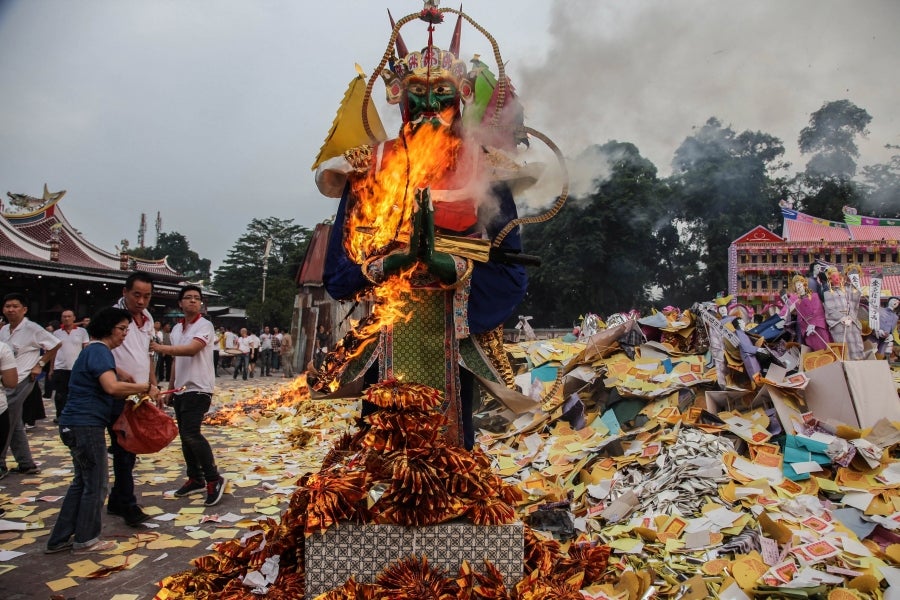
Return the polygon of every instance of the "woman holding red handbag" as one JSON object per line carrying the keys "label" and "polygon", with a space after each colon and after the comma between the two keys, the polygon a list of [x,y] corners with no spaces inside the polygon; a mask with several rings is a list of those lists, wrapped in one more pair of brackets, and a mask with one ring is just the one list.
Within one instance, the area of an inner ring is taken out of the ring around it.
{"label": "woman holding red handbag", "polygon": [[109,306],[100,310],[91,320],[87,328],[91,341],[78,357],[71,371],[68,400],[59,418],[60,437],[71,453],[74,466],[74,477],[66,494],[56,522],[47,543],[45,553],[54,553],[71,549],[76,553],[104,551],[114,548],[116,542],[100,540],[101,516],[108,485],[108,466],[106,428],[110,425],[114,397],[122,398],[135,394],[147,394],[154,398],[159,394],[158,388],[150,382],[132,383],[119,381],[116,375],[115,363],[111,350],[121,345],[127,334],[131,315],[125,310]]}

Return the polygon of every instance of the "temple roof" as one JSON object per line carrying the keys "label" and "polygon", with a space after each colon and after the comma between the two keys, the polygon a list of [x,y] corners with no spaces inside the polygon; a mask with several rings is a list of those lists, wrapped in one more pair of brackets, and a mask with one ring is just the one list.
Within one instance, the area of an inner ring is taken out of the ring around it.
{"label": "temple roof", "polygon": [[851,223],[848,216],[848,222],[837,222],[819,218],[786,208],[781,208],[784,219],[783,236],[787,242],[855,241],[872,242],[896,240],[900,239],[900,226],[893,224],[883,224],[887,222],[896,223],[896,220],[882,220],[882,224],[874,224],[880,220],[867,217],[856,217],[857,222],[865,219],[866,224]]}
{"label": "temple roof", "polygon": [[[44,199],[18,194],[7,194],[24,210],[6,210],[0,213],[0,254],[4,259],[9,258],[22,260],[54,269],[65,270],[73,269],[100,272],[131,270],[140,270],[170,281],[179,281],[184,278],[168,264],[166,259],[152,260],[128,256],[126,267],[122,270],[122,256],[102,249],[85,239],[79,231],[71,225],[62,212],[59,203],[66,192],[48,193],[45,186]],[[58,260],[51,261],[51,242],[54,238],[58,240]]]}

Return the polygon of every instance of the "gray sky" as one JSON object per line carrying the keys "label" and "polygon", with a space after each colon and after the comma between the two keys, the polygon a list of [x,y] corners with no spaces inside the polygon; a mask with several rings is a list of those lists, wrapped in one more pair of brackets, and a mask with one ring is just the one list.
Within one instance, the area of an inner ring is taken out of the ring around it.
{"label": "gray sky", "polygon": [[[336,202],[318,195],[310,168],[358,62],[369,75],[383,55],[389,33],[386,6],[397,19],[422,7],[419,0],[332,0],[321,2],[285,0],[0,0],[0,191],[41,195],[43,185],[69,191],[61,206],[71,222],[96,244],[110,251],[125,237],[134,246],[141,212],[148,214],[147,243],[154,243],[156,211],[160,211],[164,230],[184,233],[194,250],[218,266],[253,217],[291,218],[308,228],[334,213]],[[847,98],[871,114],[870,139],[861,141],[860,165],[887,161],[886,143],[900,144],[900,80],[900,1],[849,2],[833,0],[655,0],[467,0],[462,7],[497,39],[508,71],[526,108],[527,124],[549,135],[568,156],[578,155],[587,145],[614,139],[633,143],[666,175],[676,146],[713,115],[738,131],[759,130],[782,138],[796,170],[806,164],[795,148],[799,131],[823,102]],[[462,35],[462,59],[492,56],[488,42],[468,25]],[[405,26],[402,33],[411,50],[425,45],[424,23]],[[384,106],[382,85],[373,92],[389,131],[396,131],[395,109]],[[446,48],[452,29],[452,20],[437,29],[435,43]]]}

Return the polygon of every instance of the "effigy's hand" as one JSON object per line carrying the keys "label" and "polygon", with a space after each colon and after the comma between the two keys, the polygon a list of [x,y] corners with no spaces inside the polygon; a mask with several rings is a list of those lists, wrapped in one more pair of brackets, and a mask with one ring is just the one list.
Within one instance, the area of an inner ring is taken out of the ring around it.
{"label": "effigy's hand", "polygon": [[385,275],[392,275],[409,268],[417,261],[416,253],[413,246],[409,246],[405,251],[396,252],[385,257],[383,261],[383,269]]}
{"label": "effigy's hand", "polygon": [[446,284],[451,284],[457,282],[456,263],[450,254],[435,251],[435,236],[434,209],[431,201],[429,188],[425,188],[417,193],[418,218],[421,234],[420,260],[426,265],[428,272],[436,277]]}

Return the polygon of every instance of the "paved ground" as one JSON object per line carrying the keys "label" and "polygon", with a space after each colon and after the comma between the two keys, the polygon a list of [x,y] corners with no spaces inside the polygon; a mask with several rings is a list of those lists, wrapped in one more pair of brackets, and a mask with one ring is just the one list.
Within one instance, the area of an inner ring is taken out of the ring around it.
{"label": "paved ground", "polygon": [[[217,507],[204,507],[202,494],[180,499],[170,495],[184,479],[178,440],[159,454],[141,456],[135,472],[138,493],[145,510],[157,517],[148,522],[151,527],[129,528],[120,517],[104,515],[103,536],[120,543],[117,550],[104,555],[42,554],[62,498],[71,479],[71,459],[59,440],[56,426],[52,423],[53,407],[51,400],[45,401],[48,418],[28,432],[32,449],[43,471],[37,477],[11,474],[0,482],[0,503],[6,510],[7,521],[29,524],[26,531],[0,531],[0,551],[24,552],[20,557],[0,556],[0,598],[8,600],[31,599],[64,599],[119,600],[152,599],[158,590],[157,582],[164,577],[190,568],[189,560],[205,554],[216,539],[232,539],[248,525],[249,520],[268,514],[277,519],[299,474],[317,468],[325,445],[317,443],[302,452],[294,451],[286,435],[291,422],[287,412],[274,418],[272,407],[246,418],[235,418],[230,425],[205,428],[217,457],[217,462],[230,481],[222,501]],[[260,396],[276,397],[286,380],[278,376],[242,380],[226,374],[217,380],[216,403],[225,405]],[[84,577],[99,567],[123,563],[127,556],[128,568],[97,580]],[[217,515],[220,521],[201,522],[203,518]]]}

